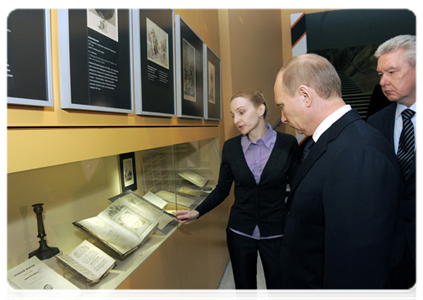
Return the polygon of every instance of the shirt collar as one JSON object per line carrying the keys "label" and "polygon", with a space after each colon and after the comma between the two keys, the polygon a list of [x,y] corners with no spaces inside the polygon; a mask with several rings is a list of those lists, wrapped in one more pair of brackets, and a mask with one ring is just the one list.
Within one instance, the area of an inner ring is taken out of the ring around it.
{"label": "shirt collar", "polygon": [[317,142],[321,135],[329,128],[339,119],[345,114],[352,109],[350,105],[345,105],[340,108],[324,119],[318,126],[313,134],[313,139],[316,143]]}
{"label": "shirt collar", "polygon": [[[260,139],[257,142],[261,140],[262,140],[263,144],[268,148],[270,148],[272,142],[274,137],[276,136],[276,131],[273,130],[269,123],[265,123],[266,127],[268,130],[268,132]],[[247,135],[243,135],[241,139],[241,142],[244,154],[247,151],[252,143],[248,138],[248,136]]]}
{"label": "shirt collar", "polygon": [[408,107],[402,104],[398,103],[397,104],[395,115],[395,120],[397,120],[400,116],[403,111],[408,108],[414,111],[415,113],[416,111],[416,101],[412,106]]}

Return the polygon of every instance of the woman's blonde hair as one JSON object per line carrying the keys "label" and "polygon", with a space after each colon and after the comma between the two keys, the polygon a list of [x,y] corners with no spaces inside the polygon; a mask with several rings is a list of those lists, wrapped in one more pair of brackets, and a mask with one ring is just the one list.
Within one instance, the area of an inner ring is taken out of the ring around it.
{"label": "woman's blonde hair", "polygon": [[239,91],[232,95],[231,102],[236,98],[240,97],[244,98],[248,100],[257,108],[262,104],[265,106],[265,111],[263,115],[264,120],[265,119],[267,114],[267,103],[262,93],[256,90],[250,89],[246,89]]}

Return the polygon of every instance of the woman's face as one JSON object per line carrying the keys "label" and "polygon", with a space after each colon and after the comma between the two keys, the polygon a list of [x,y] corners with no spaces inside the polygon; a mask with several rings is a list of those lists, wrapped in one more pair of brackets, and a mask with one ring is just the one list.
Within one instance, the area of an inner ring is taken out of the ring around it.
{"label": "woman's face", "polygon": [[264,112],[264,104],[258,107],[254,107],[253,103],[249,100],[245,98],[241,97],[237,97],[231,101],[230,108],[230,112],[234,120],[234,123],[240,131],[241,133],[245,135],[257,128],[260,121],[260,117]]}

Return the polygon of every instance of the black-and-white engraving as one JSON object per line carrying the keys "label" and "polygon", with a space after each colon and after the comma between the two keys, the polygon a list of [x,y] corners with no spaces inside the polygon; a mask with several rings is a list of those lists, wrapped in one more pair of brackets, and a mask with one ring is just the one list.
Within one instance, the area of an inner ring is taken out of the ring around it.
{"label": "black-and-white engraving", "polygon": [[118,15],[116,9],[87,9],[87,26],[92,29],[118,42],[118,24],[117,19]]}
{"label": "black-and-white engraving", "polygon": [[195,48],[187,41],[183,38],[183,50],[182,48],[183,56],[183,61],[182,59],[183,65],[183,95],[184,99],[195,102],[196,100],[196,75],[195,52]]}
{"label": "black-and-white engraving", "polygon": [[134,183],[134,174],[132,164],[133,166],[132,158],[129,158],[124,160],[123,159],[124,177],[124,183],[125,187],[126,187]]}
{"label": "black-and-white engraving", "polygon": [[214,104],[215,104],[215,67],[209,60],[208,62],[208,102]]}

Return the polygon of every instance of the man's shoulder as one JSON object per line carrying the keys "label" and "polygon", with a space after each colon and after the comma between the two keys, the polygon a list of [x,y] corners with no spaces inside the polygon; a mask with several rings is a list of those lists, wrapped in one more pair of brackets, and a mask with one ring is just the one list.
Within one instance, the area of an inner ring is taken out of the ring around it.
{"label": "man's shoulder", "polygon": [[379,121],[392,116],[394,115],[396,108],[396,103],[391,103],[391,104],[385,107],[379,111],[369,117],[368,118],[367,122],[370,124],[372,124]]}
{"label": "man's shoulder", "polygon": [[298,143],[297,139],[293,135],[285,133],[277,132],[276,132],[277,136],[277,138],[285,143],[299,144]]}

